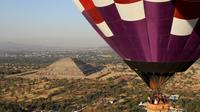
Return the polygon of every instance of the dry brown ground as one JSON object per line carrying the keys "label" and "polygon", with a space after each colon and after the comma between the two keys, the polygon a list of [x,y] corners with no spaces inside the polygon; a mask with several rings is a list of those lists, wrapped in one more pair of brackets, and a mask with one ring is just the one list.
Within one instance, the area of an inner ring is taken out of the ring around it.
{"label": "dry brown ground", "polygon": [[[50,80],[63,79],[81,79],[85,78],[90,80],[92,78],[93,82],[97,79],[101,80],[106,83],[103,84],[106,84],[107,79],[118,76],[122,76],[122,78],[126,79],[130,76],[136,78],[134,79],[139,79],[141,78],[137,77],[135,73],[128,70],[124,72],[110,71],[111,68],[108,67],[103,69],[102,71],[95,73],[89,76],[85,76],[76,65],[71,58],[67,58],[58,61],[54,63],[46,68],[37,71],[37,73],[29,74],[21,75],[17,74],[17,75],[10,76],[7,78],[12,78],[19,77],[24,78],[28,80],[36,80],[36,81],[33,85],[29,85],[31,84],[26,82],[25,83],[21,83],[18,87],[13,87],[15,89],[13,93],[12,91],[12,86],[8,91],[1,95],[0,96],[0,100],[13,101],[30,101],[34,99],[42,98],[46,98],[50,95],[56,92],[61,91],[64,89],[62,86],[49,89],[46,89],[49,87],[45,87],[50,83],[52,82],[44,80],[43,78],[49,78]],[[199,64],[194,64],[187,72],[183,73],[179,73],[174,76],[168,83],[165,87],[168,90],[184,91],[195,92],[199,92],[200,90],[200,71]],[[52,100],[59,101],[61,101],[70,97],[68,92],[63,92],[63,93],[56,95],[52,97]],[[96,91],[94,88],[90,87],[86,88],[84,88],[85,90],[81,92],[89,92]],[[79,93],[79,91],[76,92],[72,94],[74,94],[80,95],[85,93]],[[134,88],[134,85],[128,84],[129,88]],[[88,84],[91,82],[87,82],[84,84]]]}

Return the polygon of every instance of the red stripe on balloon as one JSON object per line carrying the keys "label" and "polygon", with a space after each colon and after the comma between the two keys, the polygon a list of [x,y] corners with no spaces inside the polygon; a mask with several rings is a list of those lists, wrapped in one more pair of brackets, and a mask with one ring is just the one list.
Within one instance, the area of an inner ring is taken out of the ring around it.
{"label": "red stripe on balloon", "polygon": [[93,9],[94,7],[95,9],[95,6],[92,0],[80,0],[81,4],[82,4],[86,11],[89,10]]}
{"label": "red stripe on balloon", "polygon": [[177,0],[176,3],[176,7],[175,11],[174,16],[181,19],[194,19],[200,17],[200,10],[199,12],[200,8],[200,3],[190,2],[181,0]]}
{"label": "red stripe on balloon", "polygon": [[80,0],[81,3],[85,9],[85,11],[89,14],[93,21],[97,24],[102,23],[104,20],[97,8],[95,6],[92,0]]}
{"label": "red stripe on balloon", "polygon": [[94,9],[90,10],[87,11],[87,12],[91,17],[96,24],[102,23],[104,20],[99,12],[95,7]]}
{"label": "red stripe on balloon", "polygon": [[113,0],[117,3],[124,4],[134,3],[135,2],[142,1],[140,0]]}

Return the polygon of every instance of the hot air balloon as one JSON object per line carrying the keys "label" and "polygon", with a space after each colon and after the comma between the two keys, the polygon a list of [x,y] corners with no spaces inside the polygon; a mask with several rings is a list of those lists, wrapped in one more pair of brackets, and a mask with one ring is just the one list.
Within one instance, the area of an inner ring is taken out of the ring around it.
{"label": "hot air balloon", "polygon": [[200,19],[199,21],[200,13],[200,0],[74,0],[76,5],[78,6],[82,13],[88,21],[92,26],[99,34],[110,46],[114,51],[118,53],[121,58],[126,62],[128,66],[134,70],[144,81],[151,89],[156,90],[160,88],[166,81],[176,73],[185,71],[199,58],[200,54]]}

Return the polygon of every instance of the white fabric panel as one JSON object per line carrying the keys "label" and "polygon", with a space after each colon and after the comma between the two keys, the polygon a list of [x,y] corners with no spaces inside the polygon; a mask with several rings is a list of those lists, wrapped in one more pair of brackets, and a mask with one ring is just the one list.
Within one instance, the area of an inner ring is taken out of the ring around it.
{"label": "white fabric panel", "polygon": [[173,20],[171,32],[171,34],[179,36],[185,36],[190,35],[193,31],[193,30],[197,23],[199,19],[200,18],[194,19],[189,20],[181,19],[174,17]]}
{"label": "white fabric panel", "polygon": [[126,4],[122,4],[116,3],[116,6],[122,20],[129,21],[136,21],[141,20],[145,18],[144,8],[144,4],[143,1],[144,0],[132,3]]}
{"label": "white fabric panel", "polygon": [[112,31],[111,30],[107,24],[105,23],[107,22],[104,22],[97,24],[97,26],[102,32],[106,37],[112,37],[113,35]]}
{"label": "white fabric panel", "polygon": [[168,2],[173,0],[143,0],[145,1],[154,2],[159,2],[157,3],[164,2]]}
{"label": "white fabric panel", "polygon": [[103,7],[108,6],[114,3],[114,0],[93,0],[93,4],[94,3],[96,7]]}
{"label": "white fabric panel", "polygon": [[78,0],[73,0],[75,4],[79,9],[82,13],[84,10],[85,10],[80,1]]}

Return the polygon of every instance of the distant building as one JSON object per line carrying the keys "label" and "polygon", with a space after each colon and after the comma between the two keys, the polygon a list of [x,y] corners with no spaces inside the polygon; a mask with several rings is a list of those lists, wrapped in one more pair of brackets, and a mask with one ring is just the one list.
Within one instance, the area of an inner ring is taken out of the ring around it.
{"label": "distant building", "polygon": [[173,101],[177,101],[179,99],[180,95],[171,95],[169,98],[169,100]]}

